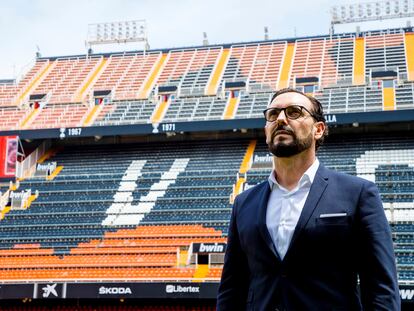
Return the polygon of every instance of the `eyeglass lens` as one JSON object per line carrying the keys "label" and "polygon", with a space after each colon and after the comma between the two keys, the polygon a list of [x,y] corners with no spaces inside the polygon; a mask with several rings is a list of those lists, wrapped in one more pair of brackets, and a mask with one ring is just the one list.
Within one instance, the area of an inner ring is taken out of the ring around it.
{"label": "eyeglass lens", "polygon": [[267,110],[266,109],[265,116],[266,120],[270,121],[274,121],[277,119],[281,112],[283,110],[286,116],[287,117],[291,119],[296,119],[302,116],[303,115],[302,111],[302,107],[293,105],[283,108],[271,108]]}

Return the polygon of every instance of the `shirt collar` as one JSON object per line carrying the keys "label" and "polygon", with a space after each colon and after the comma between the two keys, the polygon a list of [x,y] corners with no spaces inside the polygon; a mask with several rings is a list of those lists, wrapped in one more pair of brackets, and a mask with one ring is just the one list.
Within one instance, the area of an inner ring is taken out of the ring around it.
{"label": "shirt collar", "polygon": [[[312,184],[319,166],[319,161],[316,157],[315,160],[313,164],[308,168],[300,179],[298,183],[298,187],[301,187],[305,185],[307,181],[309,181],[311,185]],[[272,170],[268,179],[268,181],[271,189],[272,191],[276,185],[278,188],[282,188],[285,189],[283,187],[279,185],[275,177],[275,170]]]}

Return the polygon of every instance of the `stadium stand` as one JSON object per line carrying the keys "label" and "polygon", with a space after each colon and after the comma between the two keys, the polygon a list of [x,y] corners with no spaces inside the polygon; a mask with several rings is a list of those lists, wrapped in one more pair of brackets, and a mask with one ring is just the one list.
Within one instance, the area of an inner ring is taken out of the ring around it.
{"label": "stadium stand", "polygon": [[398,70],[399,73],[403,75],[403,80],[406,76],[406,63],[404,45],[404,32],[400,32],[387,34],[381,33],[373,33],[366,37],[366,58],[365,62],[367,71],[372,70],[372,71],[380,69],[383,70]]}
{"label": "stadium stand", "polygon": [[[154,151],[152,145],[123,146],[116,151],[110,146],[104,146],[64,150],[47,161],[55,161],[65,168],[53,181],[32,178],[21,182],[19,189],[37,191],[41,194],[28,210],[9,212],[0,227],[0,237],[8,248],[0,251],[1,279],[25,279],[128,278],[162,277],[191,278],[195,269],[177,268],[177,252],[182,248],[188,248],[192,242],[225,242],[221,232],[226,230],[230,213],[229,199],[243,155],[247,147],[247,142],[229,141],[221,143],[207,142],[182,143],[179,148],[171,144],[167,144]],[[168,267],[161,271],[149,267]]]}
{"label": "stadium stand", "polygon": [[169,52],[169,56],[157,82],[159,86],[180,86],[182,95],[203,95],[208,81],[218,57],[222,50],[220,47],[206,47],[208,48],[203,48],[184,50],[174,50]]}
{"label": "stadium stand", "polygon": [[[414,106],[414,33],[412,28],[388,30],[208,46],[67,57],[39,58],[22,79],[13,83],[0,83],[0,131],[24,130],[12,134],[21,135],[23,145],[28,145],[46,130],[59,129],[62,135],[50,139],[53,148],[37,162],[47,164],[56,163],[59,168],[49,177],[35,177],[31,171],[15,184],[19,191],[39,192],[23,209],[8,208],[1,211],[0,230],[0,278],[4,283],[97,282],[177,283],[186,282],[217,283],[221,274],[223,256],[211,253],[199,256],[190,251],[194,243],[225,244],[232,202],[242,190],[267,179],[271,166],[260,123],[250,132],[235,123],[264,118],[262,113],[275,90],[288,86],[299,88],[320,98],[327,115],[354,114],[359,116],[391,110],[411,116]],[[333,123],[331,135],[319,152],[319,160],[328,167],[375,181],[378,185],[386,214],[392,228],[400,284],[411,284],[414,279],[414,263],[412,259],[414,248],[414,139],[411,118],[406,125],[394,119],[388,123],[361,124],[354,122],[347,125]],[[211,299],[207,304],[188,306],[181,301],[167,307],[153,303],[138,309],[131,305],[85,306],[84,310],[213,310]],[[130,128],[147,125],[154,131],[144,139],[141,134],[106,134],[116,128]],[[187,133],[169,129],[158,132],[159,124],[172,126],[181,122],[195,125]],[[67,139],[68,129],[92,129],[91,135]],[[197,128],[199,121],[216,121],[203,136]],[[81,305],[68,305],[60,310],[83,310]],[[54,307],[33,305],[31,310],[48,310]],[[223,130],[218,126],[225,122],[233,124],[231,129]],[[23,310],[24,306],[15,305],[6,310]],[[6,183],[0,185],[3,194],[10,187]],[[385,126],[394,128],[389,133],[384,131]]]}
{"label": "stadium stand", "polygon": [[242,45],[232,45],[230,53],[230,57],[223,75],[223,80],[227,82],[234,82],[239,81],[248,82],[253,91],[267,90],[267,91],[275,89],[279,76],[279,72],[280,64],[282,63],[283,53],[287,45],[285,41],[271,43]]}
{"label": "stadium stand", "polygon": [[16,107],[5,107],[0,110],[0,117],[2,121],[0,125],[0,129],[3,130],[11,130],[18,129],[22,119],[27,117],[32,112],[22,109],[20,109]]}
{"label": "stadium stand", "polygon": [[[160,146],[154,153],[152,145],[122,146],[116,151],[107,146],[93,146],[62,151],[50,159],[65,167],[53,181],[32,178],[21,182],[21,189],[39,190],[40,195],[27,211],[10,211],[1,222],[0,232],[3,243],[0,260],[2,279],[18,278],[19,269],[24,268],[22,277],[41,278],[47,275],[54,278],[115,277],[124,278],[128,276],[136,278],[153,277],[192,277],[194,269],[171,268],[177,266],[177,249],[188,247],[191,242],[224,242],[222,234],[226,235],[230,211],[229,199],[243,155],[247,148],[247,141],[237,141],[215,142],[186,142]],[[393,225],[399,268],[402,278],[409,278],[414,266],[407,263],[405,242],[407,234],[401,222],[414,220],[410,208],[414,198],[413,188],[414,140],[412,136],[406,137],[333,137],[320,151],[318,157],[328,167],[375,181],[379,187],[387,216]],[[262,169],[256,169],[252,168],[245,178],[247,186],[267,179],[269,165]],[[176,176],[169,173],[174,161],[171,155],[178,159],[189,157]],[[259,142],[254,156],[266,157],[267,149],[263,142]],[[170,267],[160,274],[148,266]],[[217,268],[209,272],[209,276],[217,278],[220,272]],[[76,270],[82,266],[82,275]],[[48,275],[47,268],[54,272]]]}
{"label": "stadium stand", "polygon": [[40,84],[33,90],[33,94],[46,94],[50,97],[48,103],[52,104],[57,103],[67,103],[74,102],[74,97],[77,91],[82,85],[83,82],[99,63],[102,57],[75,57],[77,58],[59,59],[54,60],[54,64],[53,68]]}
{"label": "stadium stand", "polygon": [[0,100],[2,104],[3,105],[12,104],[12,99],[16,94],[17,88],[15,87],[17,86],[12,83],[7,83],[3,84],[0,84]]}
{"label": "stadium stand", "polygon": [[56,104],[44,107],[45,108],[39,108],[40,113],[34,118],[25,124],[25,128],[35,129],[44,128],[72,127],[77,127],[82,126],[82,122],[87,113],[91,109],[86,106],[81,104]]}
{"label": "stadium stand", "polygon": [[332,38],[310,39],[297,40],[295,54],[293,60],[291,79],[291,85],[294,85],[298,78],[304,78],[317,77],[321,87],[335,86],[344,82],[352,76],[352,61],[354,42],[355,39],[351,36],[349,37]]}
{"label": "stadium stand", "polygon": [[142,53],[136,53],[134,54],[114,54],[109,57],[105,68],[97,81],[93,87],[95,91],[103,91],[108,90],[112,92],[112,97],[117,100],[138,98],[139,92],[144,85],[145,78],[150,73],[154,66],[161,58],[161,53],[150,53],[145,55]]}
{"label": "stadium stand", "polygon": [[27,99],[29,92],[35,88],[44,76],[46,72],[50,70],[51,66],[51,62],[48,60],[38,60],[33,66],[26,74],[16,85],[12,85],[6,84],[0,86],[0,102],[1,106],[13,106],[20,105],[23,100]]}
{"label": "stadium stand", "polygon": [[[1,126],[5,129],[19,128],[24,124],[25,128],[38,128],[42,125],[55,128],[65,120],[65,127],[84,125],[93,107],[94,92],[109,92],[109,99],[98,112],[94,122],[87,122],[97,125],[114,125],[169,121],[219,120],[231,118],[249,118],[258,116],[271,92],[280,87],[289,85],[303,88],[321,98],[329,113],[363,112],[413,108],[412,62],[406,51],[412,48],[412,29],[396,29],[383,31],[374,31],[366,33],[316,37],[232,45],[170,50],[166,52],[157,51],[114,54],[104,56],[39,59],[25,77],[16,85],[5,84],[1,86],[0,98],[2,105],[2,114],[13,114],[13,119]],[[24,105],[19,109],[9,107],[27,103],[30,96],[40,94],[47,96],[43,100],[47,105],[28,122],[23,122],[29,113]],[[172,87],[164,105],[157,95],[162,87]],[[233,83],[243,83],[236,88],[242,95],[230,96],[227,87]],[[233,104],[230,98],[237,98],[241,103]],[[159,106],[164,106],[161,112],[156,113]],[[227,113],[229,105],[233,105],[231,112]],[[84,106],[73,106],[81,101]]]}

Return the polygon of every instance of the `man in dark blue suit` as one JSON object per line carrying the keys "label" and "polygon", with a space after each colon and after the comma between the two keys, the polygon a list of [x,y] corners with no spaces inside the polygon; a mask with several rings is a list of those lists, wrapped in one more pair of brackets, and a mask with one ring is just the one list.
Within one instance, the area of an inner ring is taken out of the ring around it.
{"label": "man in dark blue suit", "polygon": [[322,106],[315,98],[293,89],[284,89],[277,92],[264,112],[266,120],[266,141],[273,156],[274,169],[268,180],[240,194],[235,200],[231,217],[226,255],[217,301],[217,311],[318,310],[400,310],[400,301],[391,233],[376,186],[370,181],[332,171],[319,164],[316,153],[327,132]]}

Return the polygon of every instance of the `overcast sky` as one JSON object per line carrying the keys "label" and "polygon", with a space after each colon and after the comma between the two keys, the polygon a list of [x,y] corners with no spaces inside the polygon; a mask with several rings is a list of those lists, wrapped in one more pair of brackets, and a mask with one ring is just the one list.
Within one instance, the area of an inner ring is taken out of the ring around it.
{"label": "overcast sky", "polygon": [[[254,41],[264,39],[264,27],[268,26],[270,39],[277,39],[297,36],[320,35],[329,33],[330,16],[329,12],[332,5],[358,2],[349,0],[220,0],[69,0],[0,0],[0,79],[17,78],[34,63],[35,55],[38,48],[42,56],[56,56],[86,54],[85,41],[87,37],[88,24],[94,23],[145,19],[147,23],[150,48],[168,48],[201,45],[203,38],[203,32],[207,32],[209,44]],[[382,29],[392,27],[405,26],[406,20],[361,24],[361,29]],[[111,51],[138,50],[142,45],[134,44],[111,46]],[[336,32],[355,31],[355,24],[337,27]],[[107,51],[102,47],[95,47],[94,52]]]}

